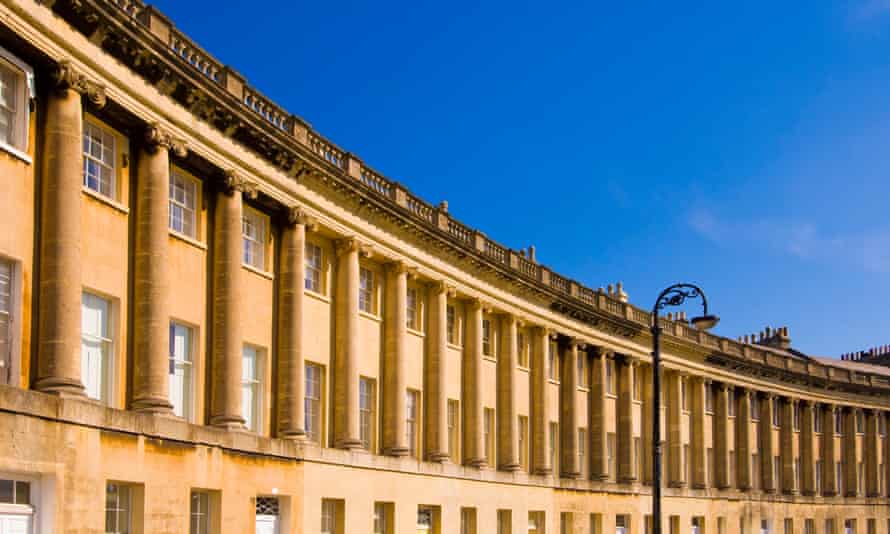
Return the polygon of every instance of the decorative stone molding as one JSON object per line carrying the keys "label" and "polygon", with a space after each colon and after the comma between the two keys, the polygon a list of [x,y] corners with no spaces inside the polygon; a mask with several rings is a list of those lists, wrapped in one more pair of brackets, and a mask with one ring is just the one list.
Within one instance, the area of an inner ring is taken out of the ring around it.
{"label": "decorative stone molding", "polygon": [[304,225],[307,230],[314,231],[317,227],[317,221],[314,216],[310,215],[302,206],[294,205],[287,209],[285,220],[287,224],[291,226],[300,225]]}
{"label": "decorative stone molding", "polygon": [[223,179],[223,186],[225,191],[229,194],[239,191],[246,196],[253,199],[257,198],[258,192],[257,185],[236,173],[234,170],[227,170]]}
{"label": "decorative stone molding", "polygon": [[104,86],[88,78],[85,74],[80,71],[68,60],[61,60],[56,65],[51,75],[58,90],[64,90],[71,89],[87,97],[88,101],[97,108],[101,108],[105,106],[107,99]]}
{"label": "decorative stone molding", "polygon": [[185,140],[176,137],[156,122],[149,125],[146,129],[144,138],[148,146],[153,150],[159,147],[165,148],[181,159],[187,155],[187,145]]}
{"label": "decorative stone molding", "polygon": [[444,292],[448,298],[455,298],[457,294],[456,288],[451,284],[446,281],[442,280],[439,280],[428,283],[433,292],[436,293]]}
{"label": "decorative stone molding", "polygon": [[366,258],[370,256],[371,252],[371,246],[361,242],[357,237],[346,237],[348,238],[339,239],[334,242],[336,255],[339,257],[347,253],[354,252],[358,252],[359,256]]}

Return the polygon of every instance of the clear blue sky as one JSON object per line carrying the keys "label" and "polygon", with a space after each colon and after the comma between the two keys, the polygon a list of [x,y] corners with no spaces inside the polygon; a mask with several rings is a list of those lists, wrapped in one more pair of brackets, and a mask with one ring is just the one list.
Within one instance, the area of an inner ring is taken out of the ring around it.
{"label": "clear blue sky", "polygon": [[722,321],[716,333],[732,337],[770,326],[788,325],[795,346],[813,354],[830,355],[890,342],[890,216],[890,0],[826,2],[661,3],[463,2],[226,2],[158,0],[157,6],[216,58],[236,68],[263,92],[343,147],[432,202],[447,199],[455,217],[513,248],[537,245],[539,261],[594,288],[622,279],[633,302],[647,308],[662,287],[679,280],[700,282]]}

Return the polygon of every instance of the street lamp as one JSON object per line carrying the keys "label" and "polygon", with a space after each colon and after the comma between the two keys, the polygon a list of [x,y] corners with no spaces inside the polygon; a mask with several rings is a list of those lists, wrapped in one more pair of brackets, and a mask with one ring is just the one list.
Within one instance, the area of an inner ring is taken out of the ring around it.
{"label": "street lamp", "polygon": [[662,494],[661,465],[662,461],[661,440],[661,373],[660,340],[662,329],[659,322],[659,312],[667,306],[680,306],[688,299],[701,298],[704,313],[700,316],[692,318],[690,322],[696,329],[707,330],[714,327],[719,321],[718,316],[708,314],[707,298],[699,287],[691,284],[680,283],[671,286],[661,292],[656,301],[652,311],[652,320],[651,331],[653,338],[653,441],[652,445],[653,453],[653,482],[652,521],[653,527],[652,534],[662,534],[662,523],[661,502]]}

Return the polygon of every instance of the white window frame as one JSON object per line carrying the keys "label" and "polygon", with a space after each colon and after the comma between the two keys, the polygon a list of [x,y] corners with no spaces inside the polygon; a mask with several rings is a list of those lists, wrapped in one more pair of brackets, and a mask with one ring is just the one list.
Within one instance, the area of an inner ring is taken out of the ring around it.
{"label": "white window frame", "polygon": [[[117,134],[111,128],[99,121],[88,116],[83,117],[83,137],[82,144],[90,140],[89,151],[85,150],[82,145],[83,161],[83,180],[82,184],[84,188],[100,196],[116,201],[119,195],[118,186],[118,168],[119,140]],[[92,186],[88,178],[87,169],[90,162],[94,162],[100,167],[109,171],[110,177],[107,191],[103,191],[103,186],[101,176],[97,178],[97,187]],[[92,148],[97,142],[101,143],[103,154],[99,157],[92,154]],[[105,161],[105,145],[106,141],[110,142],[110,161]]]}
{"label": "white window frame", "polygon": [[244,206],[242,216],[242,263],[247,266],[262,272],[266,272],[266,247],[269,237],[269,222],[267,217],[261,213],[249,207]]}
{"label": "white window frame", "polygon": [[[210,534],[212,526],[212,501],[210,493],[207,491],[193,489],[190,493],[189,530],[189,534]],[[198,530],[196,531],[192,529],[193,522],[193,518],[197,518]],[[197,509],[193,504],[198,503]]]}
{"label": "white window frame", "polygon": [[[193,421],[194,377],[194,349],[195,329],[184,323],[172,320],[169,327],[170,336],[169,343],[170,347],[169,354],[169,367],[168,371],[170,384],[169,395],[171,403],[174,407],[174,414],[188,421]],[[176,407],[174,393],[174,375],[177,370],[181,370],[182,382],[182,406]],[[176,342],[177,329],[186,332],[186,345],[183,352],[179,354]]]}
{"label": "white window frame", "polygon": [[308,440],[321,445],[323,436],[322,421],[322,399],[324,395],[323,390],[323,367],[318,364],[310,362],[305,362],[304,407],[304,428]]}
{"label": "white window frame", "polygon": [[447,343],[456,346],[460,346],[459,323],[456,309],[454,305],[448,304],[446,307],[446,319]]}
{"label": "white window frame", "polygon": [[324,264],[324,252],[321,246],[313,242],[307,241],[305,247],[304,288],[309,291],[321,295],[325,295]]}
{"label": "white window frame", "polygon": [[[263,349],[254,345],[244,344],[242,350],[242,371],[240,384],[242,392],[242,412],[249,409],[249,413],[242,413],[242,416],[245,420],[245,425],[251,432],[262,433],[264,421],[264,408],[265,382],[264,378],[265,366]],[[245,364],[251,357],[253,361],[253,376],[247,375],[248,368]],[[248,403],[246,395],[249,391],[252,396],[252,402]]]}
{"label": "white window frame", "polygon": [[32,157],[28,155],[30,135],[30,100],[35,97],[34,73],[33,68],[4,48],[0,46],[0,63],[17,77],[14,97],[16,109],[12,111],[12,117],[10,129],[13,137],[12,142],[0,141],[0,148],[27,163],[32,163]]}
{"label": "white window frame", "polygon": [[[0,309],[0,315],[5,316],[5,327],[6,345],[6,350],[0,344],[0,351],[5,351],[5,355],[0,353],[0,384],[16,385],[20,382],[21,356],[21,339],[19,323],[19,317],[21,312],[20,263],[14,259],[0,256],[0,292],[5,287],[5,294],[0,295],[0,299],[6,302],[6,309]],[[5,334],[0,333],[0,338]],[[5,269],[8,273],[2,273]],[[6,278],[5,283],[2,278]]]}
{"label": "white window frame", "polygon": [[494,357],[494,349],[492,339],[493,338],[492,331],[492,321],[488,318],[483,318],[482,325],[482,355],[488,357]]}
{"label": "white window frame", "polygon": [[406,391],[406,408],[405,412],[406,416],[406,440],[409,451],[409,456],[416,457],[418,452],[418,447],[420,407],[420,393],[416,390],[410,389]]}
{"label": "white window frame", "polygon": [[[172,168],[170,175],[168,201],[168,226],[171,231],[195,240],[199,239],[198,217],[201,186],[199,181],[180,169]],[[179,223],[177,228],[175,213],[180,213]],[[177,198],[181,190],[182,199]],[[189,205],[189,194],[191,194],[191,205]]]}
{"label": "white window frame", "polygon": [[584,389],[588,389],[589,385],[587,367],[587,362],[586,353],[579,350],[576,356],[577,378],[577,387]]}
{"label": "white window frame", "polygon": [[375,405],[375,393],[376,387],[373,379],[362,376],[359,383],[360,401],[359,409],[360,421],[360,439],[364,448],[369,451],[373,451],[375,443],[374,437]]}
{"label": "white window frame", "polygon": [[411,330],[418,331],[420,330],[420,312],[419,291],[413,287],[408,287],[406,290],[406,327]]}
{"label": "white window frame", "polygon": [[448,399],[447,404],[447,424],[449,457],[452,462],[458,463],[460,458],[460,404],[459,400],[453,399]]}
{"label": "white window frame", "polygon": [[[114,304],[113,300],[99,294],[84,289],[82,293],[81,314],[82,318],[81,341],[82,345],[81,356],[81,379],[88,397],[98,400],[109,406],[113,397],[115,376],[114,357],[115,353],[114,328]],[[85,329],[83,309],[91,300],[105,305],[105,311],[104,324],[99,329],[104,331],[87,333]],[[98,390],[91,391],[90,384],[86,379],[89,375],[88,370],[89,361],[85,356],[87,352],[84,347],[87,343],[100,345],[100,355],[98,385]]]}
{"label": "white window frame", "polygon": [[[133,505],[134,497],[133,493],[135,488],[128,484],[115,482],[106,482],[105,511],[105,533],[128,532],[132,531],[134,509]],[[108,522],[108,512],[113,512],[119,516],[121,512],[127,512],[127,524],[125,529],[109,530]],[[111,486],[117,487],[117,497],[115,501],[116,508],[108,509],[108,493]],[[125,505],[121,503],[121,489],[125,489],[127,494],[124,498],[126,501]]]}
{"label": "white window frame", "polygon": [[359,271],[359,310],[367,314],[376,315],[375,289],[376,291],[375,272],[371,269],[364,266],[360,266]]}
{"label": "white window frame", "polygon": [[321,534],[338,534],[337,521],[337,512],[338,505],[337,501],[330,499],[322,499],[321,516],[320,523],[321,521],[320,530]]}

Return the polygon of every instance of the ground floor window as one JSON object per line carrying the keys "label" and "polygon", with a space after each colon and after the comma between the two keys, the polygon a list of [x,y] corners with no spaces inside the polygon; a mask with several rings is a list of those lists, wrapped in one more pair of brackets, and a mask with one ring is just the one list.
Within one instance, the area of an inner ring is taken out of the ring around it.
{"label": "ground floor window", "polygon": [[129,534],[132,530],[133,520],[132,516],[133,504],[133,487],[125,484],[109,482],[106,486],[105,527],[106,534]]}
{"label": "ground floor window", "polygon": [[255,515],[255,534],[278,534],[280,527],[280,507],[278,498],[274,497],[259,496],[256,498]]}

